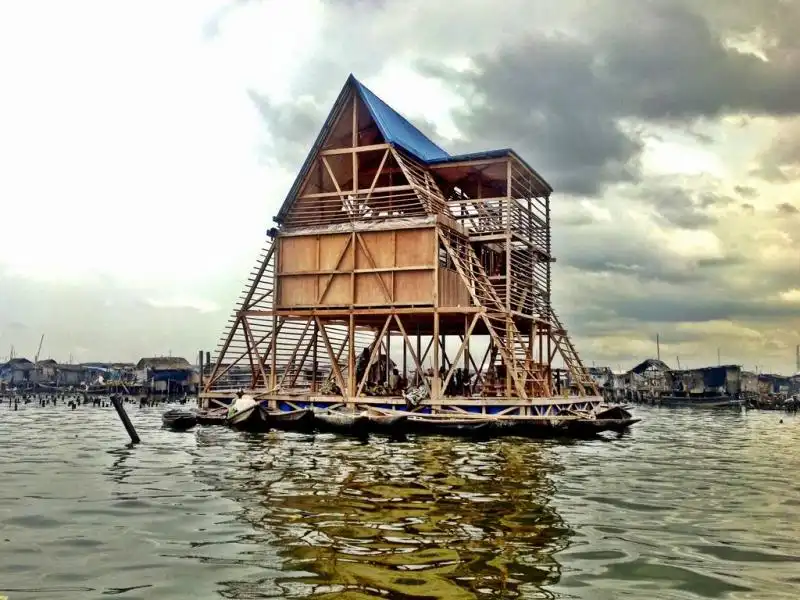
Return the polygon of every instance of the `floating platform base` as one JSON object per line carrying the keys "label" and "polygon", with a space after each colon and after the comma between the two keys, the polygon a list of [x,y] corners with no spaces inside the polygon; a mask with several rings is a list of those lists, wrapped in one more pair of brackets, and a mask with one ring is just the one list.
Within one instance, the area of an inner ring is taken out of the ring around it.
{"label": "floating platform base", "polygon": [[[482,398],[447,398],[437,403],[427,402],[415,407],[409,407],[403,398],[374,397],[351,399],[336,397],[267,396],[260,399],[259,408],[266,428],[308,432],[332,432],[363,437],[375,433],[394,435],[416,434],[421,435],[451,435],[476,438],[504,436],[518,436],[536,438],[563,437],[581,438],[592,437],[604,431],[622,432],[638,421],[624,407],[603,405],[601,397],[546,398],[523,401],[516,399]],[[225,403],[222,398],[204,398],[209,404]]]}
{"label": "floating platform base", "polygon": [[[402,396],[367,396],[351,397],[304,394],[289,394],[273,395],[255,390],[245,390],[244,393],[252,396],[270,411],[289,411],[303,409],[338,410],[346,409],[352,411],[371,409],[384,410],[412,410],[416,413],[432,414],[436,413],[499,416],[527,416],[550,417],[557,416],[565,412],[591,413],[604,403],[602,396],[558,396],[525,400],[520,398],[510,397],[443,397],[438,400],[425,400],[418,406],[412,408]],[[227,406],[235,395],[235,391],[228,392],[207,392],[198,396],[202,407],[209,408]]]}

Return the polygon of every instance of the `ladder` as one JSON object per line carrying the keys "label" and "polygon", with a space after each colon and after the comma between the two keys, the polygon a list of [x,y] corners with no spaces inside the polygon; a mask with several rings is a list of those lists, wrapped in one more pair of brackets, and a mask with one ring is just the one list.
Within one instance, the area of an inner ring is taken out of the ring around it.
{"label": "ladder", "polygon": [[550,308],[549,321],[557,334],[553,338],[572,379],[582,393],[591,393],[594,395],[599,395],[599,390],[596,382],[582,362],[575,348],[555,311]]}
{"label": "ladder", "polygon": [[448,228],[441,228],[439,236],[442,244],[468,290],[475,305],[487,309],[479,315],[486,326],[493,343],[506,366],[519,396],[524,399],[528,399],[528,389],[532,387],[542,387],[549,391],[549,385],[542,374],[533,368],[532,361],[528,360],[528,353],[524,338],[487,275],[478,257],[465,237]]}

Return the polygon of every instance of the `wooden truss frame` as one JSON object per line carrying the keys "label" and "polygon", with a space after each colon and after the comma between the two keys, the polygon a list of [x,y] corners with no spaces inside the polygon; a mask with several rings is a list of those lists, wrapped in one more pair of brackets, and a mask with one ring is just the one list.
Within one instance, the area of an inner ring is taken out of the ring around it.
{"label": "wooden truss frame", "polygon": [[[279,230],[266,246],[229,321],[214,362],[203,370],[203,396],[223,399],[239,388],[276,403],[318,400],[349,404],[403,403],[399,392],[378,396],[368,394],[377,373],[384,385],[393,367],[409,385],[421,385],[429,398],[425,404],[442,407],[507,407],[526,415],[535,406],[564,408],[598,395],[598,390],[550,303],[551,277],[549,187],[515,155],[425,166],[407,152],[383,140],[358,94],[353,89],[326,126],[329,134],[316,152],[301,186],[282,214]],[[377,259],[364,237],[370,231],[401,230],[410,221],[432,228],[435,254],[425,266],[387,266]],[[323,257],[319,241],[312,270],[297,268],[291,273],[312,284],[308,302],[288,302],[280,240],[327,235],[333,232],[345,242]],[[399,281],[409,272],[429,271],[434,287],[432,299],[414,302],[401,298]],[[552,378],[552,363],[560,354],[570,375],[570,391]],[[358,302],[357,286],[368,276],[375,283],[370,302]],[[442,296],[444,269],[460,296],[449,304]],[[330,301],[335,287],[345,300]],[[471,386],[462,383],[464,372],[473,377]],[[358,364],[359,353],[366,357],[366,364]]]}

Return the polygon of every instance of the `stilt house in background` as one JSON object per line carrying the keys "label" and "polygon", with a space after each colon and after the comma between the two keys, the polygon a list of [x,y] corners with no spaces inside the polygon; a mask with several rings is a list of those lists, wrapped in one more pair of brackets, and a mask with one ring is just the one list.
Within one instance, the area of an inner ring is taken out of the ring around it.
{"label": "stilt house in background", "polygon": [[[371,377],[375,363],[393,358],[409,387],[417,385],[435,410],[445,409],[544,415],[597,400],[598,388],[580,359],[551,303],[550,186],[510,148],[453,157],[442,149],[350,75],[276,218],[276,225],[224,333],[214,361],[205,370],[204,397],[228,397],[240,387],[281,408],[342,403],[395,405],[403,402],[398,390],[384,390],[376,398]],[[552,364],[558,353],[570,375],[572,392],[554,399]],[[303,372],[311,366],[312,378],[299,385]]]}

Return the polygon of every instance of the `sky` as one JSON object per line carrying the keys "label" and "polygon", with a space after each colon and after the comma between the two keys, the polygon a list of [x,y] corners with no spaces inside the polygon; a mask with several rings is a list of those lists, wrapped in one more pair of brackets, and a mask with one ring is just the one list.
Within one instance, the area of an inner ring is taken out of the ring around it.
{"label": "sky", "polygon": [[762,371],[795,372],[795,346],[800,343],[800,40],[792,29],[800,20],[800,0],[527,0],[436,2],[420,0],[242,0],[32,1],[0,3],[0,360],[13,350],[32,358],[44,333],[41,356],[63,361],[130,360],[152,355],[181,355],[193,360],[199,348],[213,350],[277,211],[346,77],[352,73],[451,152],[512,146],[553,185],[554,302],[586,363],[625,369],[655,354],[659,335],[661,358],[673,366],[698,367],[723,361]]}

